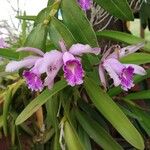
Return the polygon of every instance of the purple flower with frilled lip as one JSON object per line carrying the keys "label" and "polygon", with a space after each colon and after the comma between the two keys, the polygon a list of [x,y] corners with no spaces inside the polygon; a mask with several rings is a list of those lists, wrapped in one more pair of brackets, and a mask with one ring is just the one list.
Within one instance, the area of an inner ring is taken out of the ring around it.
{"label": "purple flower with frilled lip", "polygon": [[64,43],[62,42],[60,42],[60,45],[63,52],[63,66],[64,76],[68,83],[68,85],[75,86],[75,85],[79,85],[83,83],[84,71],[82,67],[81,61],[79,57],[76,56],[81,56],[85,53],[92,53],[96,55],[98,55],[100,52],[100,48],[92,48],[88,45],[78,44],[80,43],[72,45],[68,51],[67,51]]}
{"label": "purple flower with frilled lip", "polygon": [[79,59],[75,58],[71,53],[67,52],[65,52],[63,56],[64,65],[63,68],[64,72],[64,76],[68,82],[68,84],[72,86],[79,85],[83,83],[83,79],[82,79],[84,76],[84,72],[82,66],[82,65]]}
{"label": "purple flower with frilled lip", "polygon": [[[44,54],[41,50],[34,48],[28,47],[24,47],[26,48],[21,48],[16,51],[31,51],[39,55],[40,56],[32,56],[26,57],[22,60],[18,61],[13,61],[11,62],[7,65],[5,70],[8,72],[16,71],[20,69],[21,68],[28,68],[31,70],[25,71],[23,73],[23,77],[24,77],[29,88],[33,91],[40,91],[42,90],[44,86],[48,86],[50,89],[53,85],[53,83],[54,79],[62,65],[63,65],[62,57],[62,53],[56,50],[51,51]],[[45,78],[44,83],[41,79],[41,75],[44,73],[46,73],[47,77]]]}
{"label": "purple flower with frilled lip", "polygon": [[26,69],[23,73],[23,75],[26,80],[26,82],[29,88],[33,91],[42,91],[43,87],[43,83],[39,75],[34,73],[31,71],[26,71]]}
{"label": "purple flower with frilled lip", "polygon": [[113,80],[115,86],[119,86],[120,85],[122,89],[126,91],[134,86],[133,79],[134,74],[145,75],[146,73],[146,71],[141,66],[133,64],[124,64],[120,63],[118,59],[132,53],[136,51],[142,47],[143,47],[143,43],[141,44],[140,42],[140,44],[129,46],[122,48],[118,53],[114,52],[110,54],[109,55],[109,51],[106,52],[103,57],[99,66],[99,73],[102,84],[106,89],[107,84],[106,83],[105,70],[107,71],[109,75]]}
{"label": "purple flower with frilled lip", "polygon": [[[40,50],[36,48],[26,47],[21,48],[16,51],[29,51],[33,52],[37,54],[37,56],[29,56],[19,61],[13,61],[7,64],[5,71],[10,72],[16,71],[22,68],[29,68],[23,72],[23,77],[24,77],[29,88],[33,91],[41,91],[46,85],[50,89],[52,88],[54,83],[54,79],[58,73],[61,67],[63,66],[64,74],[64,76],[67,81],[69,85],[73,86],[78,85],[83,83],[84,72],[80,60],[77,56],[80,56],[85,53],[90,53],[99,54],[100,50],[100,48],[91,48],[89,45],[77,44],[72,45],[68,52],[65,45],[61,40],[60,45],[62,52],[61,52],[57,50],[53,50],[49,52],[44,53]],[[41,76],[41,75],[45,73],[46,75],[46,79],[45,77],[44,82],[42,81]]]}
{"label": "purple flower with frilled lip", "polygon": [[78,4],[79,3],[81,8],[85,11],[90,9],[91,7],[91,0],[78,0]]}

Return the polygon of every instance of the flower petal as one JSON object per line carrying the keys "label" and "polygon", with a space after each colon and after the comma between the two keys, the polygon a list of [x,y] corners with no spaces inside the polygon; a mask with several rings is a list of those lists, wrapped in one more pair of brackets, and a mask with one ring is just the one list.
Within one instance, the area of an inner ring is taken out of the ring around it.
{"label": "flower petal", "polygon": [[44,65],[44,58],[43,57],[39,58],[35,63],[34,66],[31,70],[33,73],[41,75],[41,74],[45,72]]}
{"label": "flower petal", "polygon": [[43,63],[44,64],[40,67],[43,67],[43,71],[47,73],[47,77],[45,79],[44,84],[46,87],[47,85],[50,90],[52,88],[54,83],[54,79],[61,67],[62,67],[63,63],[62,58],[63,54],[60,52],[56,50],[55,50],[48,52],[44,54]]}
{"label": "flower petal", "polygon": [[70,49],[69,48],[69,52],[73,54],[74,55],[79,55],[80,56],[85,53],[92,53],[96,55],[98,55],[100,53],[101,49],[99,48],[92,48],[88,45],[78,44],[80,43],[72,45]]}
{"label": "flower petal", "polygon": [[101,82],[105,89],[106,89],[107,86],[106,81],[104,69],[100,63],[99,68],[99,75]]}
{"label": "flower petal", "polygon": [[126,91],[134,86],[133,81],[134,68],[130,66],[128,67],[126,67],[124,68],[119,76],[119,77],[121,81],[121,88],[125,90]]}
{"label": "flower petal", "polygon": [[65,43],[62,39],[60,42],[59,40],[59,45],[62,51],[63,52],[67,51],[65,44]]}
{"label": "flower petal", "polygon": [[53,70],[59,70],[60,68],[63,64],[63,58],[62,60],[63,55],[60,51],[54,50],[51,51],[44,54],[43,65],[42,64],[43,69],[47,74],[52,73]]}
{"label": "flower petal", "polygon": [[0,37],[0,48],[5,48],[9,47],[9,46],[2,37],[1,39]]}
{"label": "flower petal", "polygon": [[71,60],[71,59],[69,60],[65,63],[63,68],[64,72],[64,76],[67,81],[69,85],[73,86],[82,84],[83,82],[84,72],[82,68],[82,65],[78,59],[73,59]]}
{"label": "flower petal", "polygon": [[115,87],[116,86],[118,86],[121,82],[119,78],[119,76],[121,72],[124,67],[118,60],[114,59],[107,59],[103,62],[102,66],[103,64],[104,69],[108,72],[109,76],[113,79]]}
{"label": "flower petal", "polygon": [[24,67],[28,68],[32,67],[35,63],[40,57],[32,56],[28,56],[30,57],[27,57],[20,61],[12,61],[9,63],[7,65],[5,69],[6,72],[11,72],[16,71]]}
{"label": "flower petal", "polygon": [[44,87],[41,79],[40,76],[39,76],[35,74],[31,71],[25,71],[24,70],[23,75],[30,90],[31,89],[33,91],[42,91],[42,90]]}
{"label": "flower petal", "polygon": [[78,0],[78,2],[83,10],[85,11],[90,9],[91,7],[91,0]]}
{"label": "flower petal", "polygon": [[65,65],[67,61],[70,60],[74,60],[75,58],[71,53],[67,52],[66,51],[63,55],[63,61]]}
{"label": "flower petal", "polygon": [[134,68],[134,74],[145,75],[147,74],[144,68],[138,65],[132,64],[125,64],[126,67],[130,67]]}
{"label": "flower petal", "polygon": [[106,59],[103,64],[105,67],[105,65],[109,66],[119,75],[121,73],[125,66],[116,59],[112,58],[110,59]]}
{"label": "flower petal", "polygon": [[36,48],[30,47],[22,47],[16,50],[17,52],[24,51],[33,52],[42,56],[45,54],[42,52],[42,50]]}
{"label": "flower petal", "polygon": [[125,57],[126,56],[130,54],[135,52],[144,46],[144,43],[138,43],[138,44],[125,47],[120,49],[119,58]]}

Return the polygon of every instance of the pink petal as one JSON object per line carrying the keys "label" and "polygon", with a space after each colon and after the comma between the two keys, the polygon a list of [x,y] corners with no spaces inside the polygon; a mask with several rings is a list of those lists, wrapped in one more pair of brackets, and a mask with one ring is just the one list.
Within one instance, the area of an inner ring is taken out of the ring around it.
{"label": "pink petal", "polygon": [[69,60],[65,63],[63,68],[64,72],[64,76],[67,81],[69,85],[73,86],[82,84],[83,82],[84,72],[82,66],[82,65],[78,59],[71,59]]}
{"label": "pink petal", "polygon": [[96,55],[98,55],[100,53],[101,49],[99,48],[92,48],[88,45],[78,44],[80,43],[72,45],[70,49],[69,48],[69,52],[73,54],[74,55],[79,55],[80,56],[85,53],[92,53]]}
{"label": "pink petal", "polygon": [[16,50],[17,52],[24,51],[33,52],[42,56],[44,55],[44,51],[43,53],[42,50],[36,48],[30,47],[22,47]]}
{"label": "pink petal", "polygon": [[0,48],[5,48],[9,47],[9,46],[2,37],[1,39],[0,37]]}
{"label": "pink petal", "polygon": [[38,59],[35,63],[32,69],[31,70],[33,73],[41,75],[41,74],[45,72],[44,65],[44,58],[42,57]]}
{"label": "pink petal", "polygon": [[120,49],[119,58],[121,58],[135,52],[141,48],[146,44],[142,43],[138,43],[138,44],[125,47]]}
{"label": "pink petal", "polygon": [[23,74],[23,76],[25,79],[29,89],[31,89],[33,91],[42,91],[43,87],[44,89],[43,83],[39,75],[36,74],[31,71],[24,71]]}
{"label": "pink petal", "polygon": [[24,67],[27,68],[28,68],[32,67],[35,63],[40,57],[32,56],[28,56],[30,57],[27,57],[20,61],[12,61],[9,63],[7,65],[5,69],[6,72],[11,72],[16,71]]}
{"label": "pink petal", "polygon": [[104,70],[104,69],[100,63],[99,68],[99,75],[101,82],[105,89],[106,89],[107,86],[106,81]]}
{"label": "pink petal", "polygon": [[63,65],[62,56],[63,54],[60,52],[56,50],[55,50],[48,52],[44,54],[43,63],[41,67],[43,67],[43,69],[42,70],[47,73],[47,77],[45,79],[44,84],[46,87],[47,85],[49,89],[51,89],[54,83],[54,79],[56,76],[58,72],[62,66]]}
{"label": "pink petal", "polygon": [[44,59],[43,63],[42,68],[43,66],[43,70],[46,70],[44,71],[48,73],[46,74],[52,73],[53,70],[59,70],[63,64],[63,58],[62,60],[63,55],[60,51],[54,50],[49,52],[48,52],[44,54],[44,58],[43,61]]}
{"label": "pink petal", "polygon": [[126,67],[132,66],[130,67],[134,68],[134,74],[144,75],[148,74],[147,73],[144,68],[138,65],[132,64],[125,64]]}
{"label": "pink petal", "polygon": [[69,60],[74,60],[75,58],[71,53],[67,52],[66,51],[63,55],[63,60],[64,64]]}
{"label": "pink petal", "polygon": [[102,65],[103,65],[104,69],[108,72],[109,76],[113,79],[114,83],[115,87],[116,86],[120,85],[121,81],[120,82],[119,76],[121,73],[124,67],[118,60],[114,59],[106,59]]}
{"label": "pink petal", "polygon": [[85,11],[90,9],[91,7],[91,0],[78,0],[78,4],[79,3],[81,8]]}
{"label": "pink petal", "polygon": [[124,68],[125,66],[116,59],[112,58],[110,59],[106,59],[103,64],[104,66],[107,65],[105,66],[109,66],[118,74],[120,74]]}
{"label": "pink petal", "polygon": [[67,51],[65,44],[66,43],[62,40],[58,42],[60,43],[59,44],[62,51],[63,52]]}

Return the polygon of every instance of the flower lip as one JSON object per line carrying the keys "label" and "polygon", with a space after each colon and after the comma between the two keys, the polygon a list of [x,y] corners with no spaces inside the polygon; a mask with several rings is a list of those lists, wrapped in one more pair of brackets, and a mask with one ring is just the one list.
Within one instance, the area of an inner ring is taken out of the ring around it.
{"label": "flower lip", "polygon": [[43,87],[44,87],[43,84],[42,80],[41,80],[40,76],[30,71],[24,71],[23,74],[23,76],[25,79],[29,89],[31,89],[33,91],[42,91]]}
{"label": "flower lip", "polygon": [[68,60],[65,64],[63,68],[64,72],[64,76],[68,82],[68,84],[72,86],[79,85],[83,83],[84,72],[82,66],[82,65],[79,60],[75,59],[71,60]]}
{"label": "flower lip", "polygon": [[121,81],[121,83],[120,83],[122,88],[126,91],[134,86],[133,82],[134,68],[130,66],[128,67],[126,67],[124,68],[119,76],[119,77]]}

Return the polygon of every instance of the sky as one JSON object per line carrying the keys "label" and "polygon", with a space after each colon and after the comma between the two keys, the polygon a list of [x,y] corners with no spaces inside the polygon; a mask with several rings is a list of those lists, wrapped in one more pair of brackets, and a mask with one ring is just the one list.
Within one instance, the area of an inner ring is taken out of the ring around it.
{"label": "sky", "polygon": [[[17,29],[18,21],[18,19],[14,17],[18,14],[17,13],[13,11],[13,9],[18,10],[18,5],[23,15],[24,10],[26,13],[26,15],[36,15],[40,12],[39,11],[46,7],[47,3],[47,0],[0,0],[0,25],[2,24],[4,25],[6,24],[1,21],[6,20],[7,20],[8,24],[13,28],[10,30],[14,30],[13,25],[14,24]],[[3,28],[0,26],[0,37],[5,37],[3,38],[7,37],[7,35],[8,31],[4,28]],[[13,24],[11,23],[13,22]],[[17,32],[16,34],[18,34]]]}
{"label": "sky", "polygon": [[[10,18],[10,15],[13,19],[16,15],[12,10],[11,5],[16,9],[17,9],[17,1],[20,3],[18,3],[20,10],[21,10],[23,11],[21,12],[26,11],[27,15],[36,15],[39,11],[45,7],[46,7],[47,1],[48,0],[0,0],[0,20],[4,20],[4,19],[6,20]],[[10,1],[10,5],[9,3]]]}

